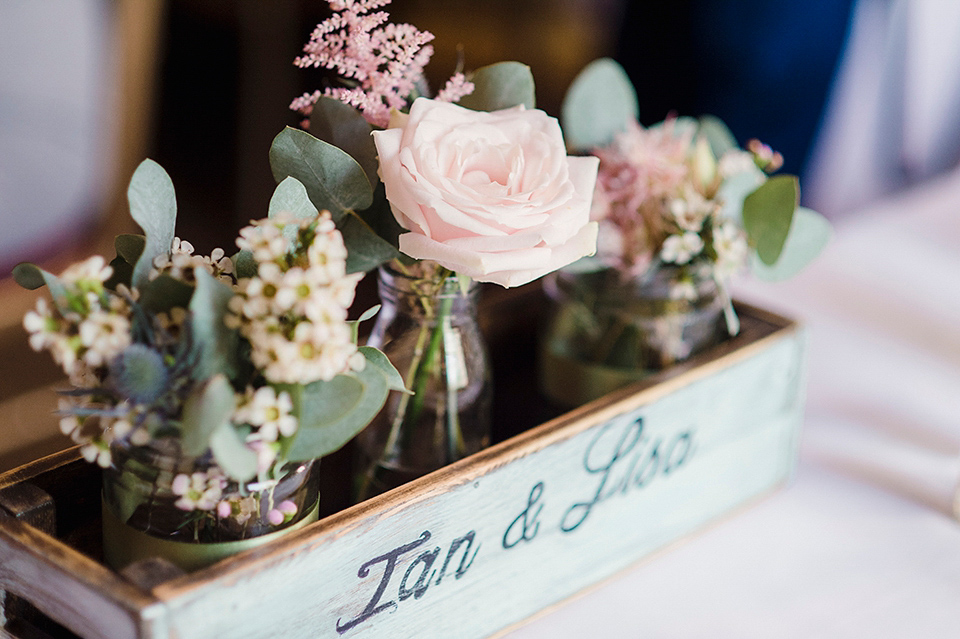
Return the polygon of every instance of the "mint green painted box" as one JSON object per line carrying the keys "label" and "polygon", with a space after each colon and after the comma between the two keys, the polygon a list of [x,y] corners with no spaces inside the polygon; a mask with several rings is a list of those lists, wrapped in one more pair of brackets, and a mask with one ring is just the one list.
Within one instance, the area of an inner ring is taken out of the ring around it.
{"label": "mint green painted box", "polygon": [[551,420],[398,489],[326,517],[304,529],[191,574],[178,574],[161,565],[136,566],[120,575],[96,560],[95,535],[74,524],[96,496],[96,474],[70,450],[0,476],[0,591],[6,591],[3,621],[6,633],[47,628],[48,636],[68,636],[50,620],[79,636],[94,638],[345,638],[479,638],[493,636],[623,570],[652,553],[772,491],[789,479],[796,462],[804,396],[804,332],[796,323],[760,309],[739,305],[742,334],[687,362]]}

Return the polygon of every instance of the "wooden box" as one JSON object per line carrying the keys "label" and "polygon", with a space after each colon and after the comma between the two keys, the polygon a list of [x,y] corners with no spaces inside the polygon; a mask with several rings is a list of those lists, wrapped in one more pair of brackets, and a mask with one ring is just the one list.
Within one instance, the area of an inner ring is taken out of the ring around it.
{"label": "wooden box", "polygon": [[803,332],[793,321],[741,304],[742,334],[684,364],[528,429],[526,422],[542,417],[542,403],[528,401],[534,396],[530,331],[513,337],[505,352],[521,353],[529,368],[501,364],[499,431],[504,440],[482,452],[386,494],[329,515],[302,530],[192,574],[135,565],[120,575],[99,563],[98,474],[71,450],[0,476],[0,590],[7,591],[7,631],[19,636],[146,637],[200,637],[477,638],[494,635],[610,576],[784,483],[795,465],[804,393]]}

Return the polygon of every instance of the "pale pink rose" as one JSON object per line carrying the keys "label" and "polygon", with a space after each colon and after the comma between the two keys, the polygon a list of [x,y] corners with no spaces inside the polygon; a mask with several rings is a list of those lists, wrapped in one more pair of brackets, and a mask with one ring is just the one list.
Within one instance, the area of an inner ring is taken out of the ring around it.
{"label": "pale pink rose", "polygon": [[414,102],[408,115],[394,112],[390,129],[374,132],[386,194],[398,223],[410,232],[400,235],[398,248],[410,257],[434,261],[459,274],[509,287],[524,284],[596,251],[597,224],[588,220],[599,161],[594,157],[567,157],[558,121],[541,111],[519,107],[492,112],[480,112],[420,97]]}

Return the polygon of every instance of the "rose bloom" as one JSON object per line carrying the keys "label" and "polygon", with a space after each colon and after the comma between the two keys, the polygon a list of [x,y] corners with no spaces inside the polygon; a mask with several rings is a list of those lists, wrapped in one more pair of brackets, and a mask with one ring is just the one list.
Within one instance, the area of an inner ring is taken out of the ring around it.
{"label": "rose bloom", "polygon": [[406,114],[394,112],[389,129],[373,133],[379,156],[380,172],[394,216],[406,232],[399,237],[399,249],[413,258],[431,260],[462,275],[511,287],[524,284],[596,251],[597,224],[588,220],[599,161],[594,157],[567,157],[558,121],[541,111],[518,107],[492,112],[480,112],[419,97]]}

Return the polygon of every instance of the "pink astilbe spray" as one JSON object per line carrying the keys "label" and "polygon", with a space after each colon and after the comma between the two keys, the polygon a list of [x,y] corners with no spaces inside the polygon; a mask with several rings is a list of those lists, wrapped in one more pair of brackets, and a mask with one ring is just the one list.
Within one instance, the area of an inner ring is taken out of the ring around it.
{"label": "pink astilbe spray", "polygon": [[665,234],[663,209],[666,199],[679,195],[689,171],[687,160],[692,136],[690,132],[676,133],[674,119],[669,118],[658,128],[646,129],[636,122],[631,122],[626,130],[618,135],[610,146],[592,151],[600,160],[592,218],[601,222],[601,235],[615,234],[617,258],[623,261],[617,266],[629,275],[634,275],[644,270],[657,252]]}
{"label": "pink astilbe spray", "polygon": [[[423,77],[423,70],[433,53],[433,48],[428,44],[434,37],[431,33],[417,30],[413,25],[387,23],[389,16],[386,11],[369,11],[388,5],[391,0],[328,0],[328,4],[336,13],[316,27],[304,49],[304,54],[294,61],[300,68],[313,67],[334,70],[348,86],[330,88],[305,94],[292,102],[290,108],[309,117],[317,100],[323,96],[335,98],[357,108],[372,125],[384,128],[388,126],[390,109],[404,109]],[[436,98],[445,101],[455,101],[474,90],[472,85],[458,72]]]}

